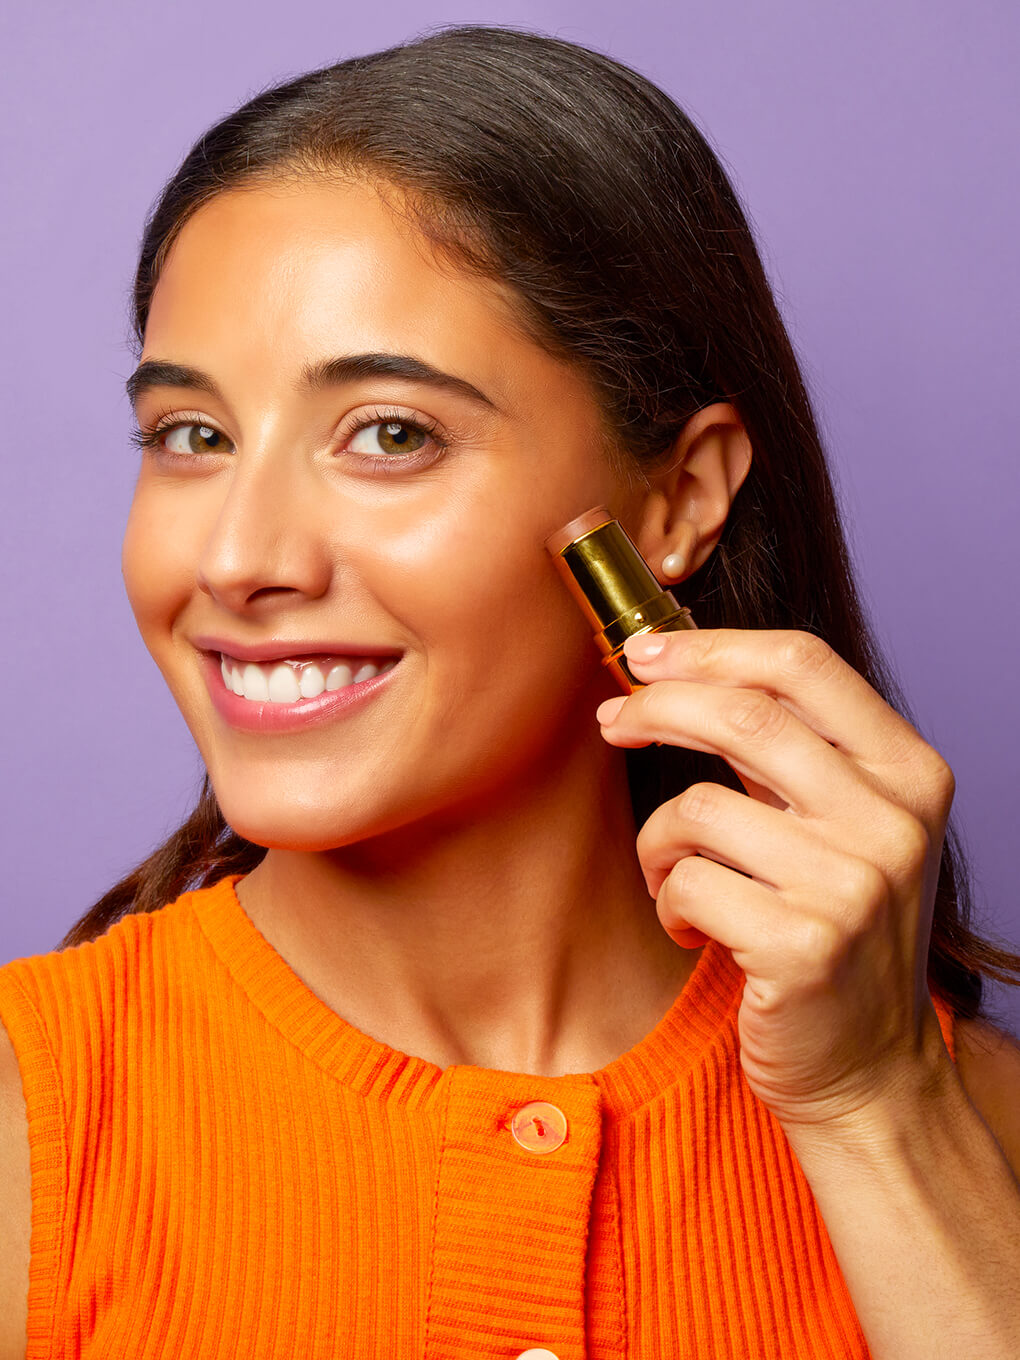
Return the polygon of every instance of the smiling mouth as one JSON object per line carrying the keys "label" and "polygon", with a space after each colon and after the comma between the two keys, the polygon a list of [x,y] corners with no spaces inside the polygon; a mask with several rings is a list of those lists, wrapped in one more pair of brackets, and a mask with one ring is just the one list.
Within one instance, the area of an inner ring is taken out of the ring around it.
{"label": "smiling mouth", "polygon": [[226,687],[239,697],[255,702],[275,704],[291,704],[360,683],[392,669],[399,658],[389,657],[380,662],[366,657],[333,657],[305,658],[261,663],[241,660],[219,653],[221,673]]}

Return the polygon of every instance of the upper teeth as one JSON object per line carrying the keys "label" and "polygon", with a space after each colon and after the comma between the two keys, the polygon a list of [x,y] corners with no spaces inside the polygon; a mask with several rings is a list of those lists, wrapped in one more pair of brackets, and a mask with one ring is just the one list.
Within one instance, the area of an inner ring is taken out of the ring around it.
{"label": "upper teeth", "polygon": [[360,658],[329,658],[322,662],[303,659],[261,663],[240,661],[221,653],[221,671],[225,685],[237,695],[250,700],[275,703],[293,703],[303,698],[313,698],[325,691],[333,691],[371,678],[395,666],[396,658],[388,658],[379,663]]}

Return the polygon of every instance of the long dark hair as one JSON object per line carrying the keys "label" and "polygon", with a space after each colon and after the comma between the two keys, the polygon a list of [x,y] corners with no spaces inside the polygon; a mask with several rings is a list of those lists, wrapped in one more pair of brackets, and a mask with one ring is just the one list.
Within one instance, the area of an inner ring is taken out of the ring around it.
{"label": "long dark hair", "polygon": [[[522,324],[536,341],[579,367],[600,397],[607,442],[631,468],[655,466],[691,415],[714,401],[732,401],[749,432],[754,457],[714,552],[677,592],[703,627],[799,629],[819,635],[916,727],[865,619],[811,402],[738,197],[706,138],[666,94],[633,70],[597,52],[553,37],[501,27],[461,26],[433,30],[420,39],[314,71],[261,93],[204,133],[164,189],[146,223],[134,287],[134,331],[141,347],[151,298],[168,251],[190,215],[220,191],[292,176],[355,176],[398,189],[401,207],[435,248],[460,266],[511,284]],[[155,911],[185,891],[255,867],[266,853],[227,826],[206,775],[197,807],[182,826],[68,930],[60,949],[94,939],[125,913]],[[983,976],[1020,984],[1020,956],[995,947],[968,928],[972,907],[966,860],[951,818],[943,850],[929,958],[929,984],[964,1018],[980,1014]],[[692,782],[709,780],[743,791],[735,774],[722,758],[666,746],[627,751],[629,785],[637,823]]]}

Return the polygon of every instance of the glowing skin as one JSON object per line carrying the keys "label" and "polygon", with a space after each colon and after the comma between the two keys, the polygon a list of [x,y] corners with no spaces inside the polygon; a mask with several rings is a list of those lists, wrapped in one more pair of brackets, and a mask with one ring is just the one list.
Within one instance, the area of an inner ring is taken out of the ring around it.
{"label": "glowing skin", "polygon": [[[552,1074],[596,1069],[628,1049],[659,1021],[698,961],[663,932],[638,867],[622,752],[602,741],[594,709],[616,691],[542,543],[549,533],[595,503],[610,504],[653,564],[680,550],[694,570],[713,548],[751,456],[734,410],[721,404],[691,421],[679,451],[687,460],[649,488],[625,486],[596,449],[597,407],[586,381],[523,335],[503,288],[439,264],[371,186],[306,182],[221,194],[192,217],[173,247],[153,298],[142,358],[173,361],[208,373],[222,395],[168,385],[141,393],[136,412],[143,428],[163,416],[217,430],[218,442],[180,429],[143,455],[122,554],[125,581],[139,628],[197,743],[225,816],[238,833],[271,848],[264,863],[238,887],[245,910],[303,980],[351,1023],[398,1048],[446,1066],[454,1062]],[[206,634],[252,644],[296,638],[311,652],[349,641],[404,653],[377,694],[314,726],[272,734],[237,730],[215,708],[196,639]],[[407,378],[373,377],[305,390],[303,368],[336,356],[382,352],[414,356],[481,389],[497,409]],[[386,420],[435,422],[448,449],[406,464],[380,434],[378,407]]]}

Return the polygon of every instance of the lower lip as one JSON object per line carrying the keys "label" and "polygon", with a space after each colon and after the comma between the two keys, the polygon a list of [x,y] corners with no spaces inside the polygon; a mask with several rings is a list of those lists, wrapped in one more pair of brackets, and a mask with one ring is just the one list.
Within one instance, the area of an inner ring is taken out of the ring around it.
{"label": "lower lip", "polygon": [[328,722],[353,709],[364,705],[384,687],[399,666],[399,661],[388,670],[374,677],[331,691],[326,691],[314,698],[291,703],[276,703],[249,700],[235,693],[224,684],[219,654],[206,653],[203,657],[203,671],[215,709],[229,725],[240,730],[262,733],[292,732]]}

